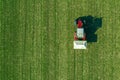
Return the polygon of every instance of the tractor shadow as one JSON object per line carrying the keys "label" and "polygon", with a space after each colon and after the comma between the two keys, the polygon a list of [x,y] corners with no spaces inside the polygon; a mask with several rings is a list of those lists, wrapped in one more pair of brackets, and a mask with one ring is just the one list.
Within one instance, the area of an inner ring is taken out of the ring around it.
{"label": "tractor shadow", "polygon": [[86,21],[85,24],[86,25],[83,25],[85,30],[87,42],[97,42],[97,34],[94,33],[98,30],[98,29],[102,27],[102,17],[99,18],[91,16],[90,14],[89,16],[85,16],[81,17],[80,18]]}

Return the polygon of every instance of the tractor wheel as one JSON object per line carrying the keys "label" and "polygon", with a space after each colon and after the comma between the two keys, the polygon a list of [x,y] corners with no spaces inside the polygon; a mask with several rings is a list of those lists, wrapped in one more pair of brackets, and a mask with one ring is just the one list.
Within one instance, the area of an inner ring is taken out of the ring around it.
{"label": "tractor wheel", "polygon": [[82,40],[86,40],[86,34],[84,34],[84,38],[83,36]]}
{"label": "tractor wheel", "polygon": [[76,31],[74,34],[74,40],[78,40],[77,36],[76,35]]}

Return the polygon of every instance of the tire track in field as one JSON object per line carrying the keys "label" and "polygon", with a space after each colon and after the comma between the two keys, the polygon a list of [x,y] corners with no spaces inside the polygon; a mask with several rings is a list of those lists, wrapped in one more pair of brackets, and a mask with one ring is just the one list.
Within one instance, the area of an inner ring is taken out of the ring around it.
{"label": "tire track in field", "polygon": [[38,70],[37,66],[37,62],[38,58],[37,60],[37,54],[40,54],[38,53],[37,52],[37,48],[38,50],[37,45],[37,39],[36,35],[38,35],[37,27],[39,22],[38,20],[39,18],[37,11],[38,2],[37,4],[35,0],[33,0],[28,4],[30,4],[29,8],[31,8],[29,10],[31,14],[30,15],[30,20],[29,18],[30,22],[29,20],[30,26],[30,32],[31,36],[30,36],[32,40],[31,41],[31,50],[30,59],[31,61],[29,65],[30,72],[29,77],[30,75],[30,80],[34,80],[35,79],[36,80],[37,78],[37,70]]}
{"label": "tire track in field", "polygon": [[36,27],[37,22],[35,18],[35,17],[37,13],[36,10],[36,5],[38,4],[35,4],[35,0],[31,1],[30,5],[31,3],[30,9],[33,9],[29,11],[33,12],[31,14],[31,21],[30,19],[31,26],[30,24],[31,28],[30,27],[31,31],[31,40],[32,38],[31,43],[31,53],[30,57],[32,58],[30,58],[31,60],[29,68],[30,70],[30,80],[36,79],[36,66],[37,68],[36,63],[37,63],[36,58],[36,53],[37,55],[36,50],[36,32],[37,34]]}
{"label": "tire track in field", "polygon": [[59,27],[60,29],[58,22],[59,24],[58,14],[59,16],[58,11],[57,7],[58,8],[57,4],[57,0],[52,0],[51,2],[50,0],[49,9],[50,7],[49,12],[50,10],[49,18],[50,16],[49,21],[50,25],[48,26],[50,26],[49,30],[50,42],[50,52],[51,56],[50,54],[50,59],[49,74],[50,75],[49,79],[54,79],[58,80],[59,76],[59,35],[60,31]]}
{"label": "tire track in field", "polygon": [[22,56],[21,65],[21,71],[22,75],[21,79],[30,79],[30,75],[29,77],[30,73],[30,67],[29,63],[30,55],[27,55],[30,53],[28,49],[29,47],[29,50],[31,46],[30,45],[30,41],[29,30],[28,32],[29,28],[29,20],[28,13],[29,15],[28,11],[29,13],[29,3],[26,1],[20,1],[20,9],[21,7],[20,12],[21,12],[20,16],[21,30],[22,38],[23,44],[22,42],[23,53],[21,50],[22,54],[21,52]]}
{"label": "tire track in field", "polygon": [[[4,60],[3,62],[4,58],[4,20],[3,11],[4,13],[3,9],[4,5],[3,6],[3,1],[1,1],[0,4],[1,5],[0,8],[1,13],[0,14],[0,25],[1,23],[0,28],[0,37],[1,35],[0,42],[0,56],[1,54],[0,59],[0,75],[1,75],[0,79],[2,80],[4,77],[3,72],[4,74],[4,68],[3,70],[4,65],[3,67],[4,63]],[[2,28],[2,26],[3,26],[3,27]]]}
{"label": "tire track in field", "polygon": [[49,74],[49,79],[54,79],[55,77],[55,51],[54,53],[55,49],[55,43],[56,45],[55,40],[56,40],[55,35],[55,23],[54,16],[55,18],[54,11],[54,1],[50,1],[48,5],[49,5],[49,9],[48,7],[49,13],[48,15],[49,19],[48,17],[49,25],[48,31],[49,39],[49,55],[50,53],[49,58],[49,65],[48,69],[49,67],[48,71],[49,69],[48,76]]}
{"label": "tire track in field", "polygon": [[59,58],[59,78],[58,76],[59,79],[57,80],[63,80],[61,79],[66,80],[67,78],[67,57],[68,59],[67,54],[67,45],[66,47],[67,43],[67,40],[66,42],[67,38],[67,33],[68,35],[67,30],[67,26],[68,28],[67,23],[67,12],[66,14],[67,8],[67,1],[61,0],[63,1],[58,1],[58,8],[59,12],[58,10],[59,17],[58,15],[59,23],[59,25],[58,25],[60,28],[59,32],[60,30],[60,39],[59,37],[60,41],[59,47],[60,45],[59,50],[60,50],[59,55],[60,53]]}
{"label": "tire track in field", "polygon": [[59,63],[60,57],[59,59],[60,53],[60,49],[59,51],[60,47],[60,34],[61,36],[59,29],[60,31],[59,22],[60,20],[58,16],[59,16],[59,15],[58,11],[59,13],[58,6],[58,2],[59,1],[55,0],[54,1],[55,15],[54,13],[55,17],[55,40],[56,38],[55,45],[56,49],[55,50],[55,79],[58,80],[59,80]]}
{"label": "tire track in field", "polygon": [[19,58],[20,56],[19,64],[19,68],[18,66],[19,70],[19,80],[22,80],[23,78],[23,66],[24,62],[23,64],[24,60],[25,55],[24,57],[25,53],[25,47],[26,43],[25,45],[26,40],[25,42],[26,30],[26,26],[25,28],[26,23],[26,19],[25,6],[23,6],[24,2],[25,1],[20,0],[22,1],[19,1],[19,10],[18,8],[19,12],[19,25],[20,29],[19,36]]}
{"label": "tire track in field", "polygon": [[48,80],[49,78],[49,68],[50,62],[49,64],[50,61],[48,60],[50,60],[48,56],[50,55],[49,50],[49,37],[47,36],[49,36],[47,32],[48,32],[49,20],[48,22],[49,18],[48,13],[49,15],[48,6],[49,2],[45,1],[43,1],[43,7],[42,5],[43,13],[43,23],[42,21],[43,27],[42,25],[43,29],[42,27],[43,33],[42,31],[43,39],[43,44],[42,42],[43,47],[42,45],[43,50],[42,57],[43,57],[42,60],[42,79],[45,80],[43,79]]}
{"label": "tire track in field", "polygon": [[[77,66],[78,65],[77,58],[77,53],[76,55],[77,51],[78,50],[74,50],[74,79],[77,80],[78,78],[76,77],[78,76],[77,73],[78,75],[77,69],[78,71]],[[76,14],[76,7],[79,7],[77,6],[76,5],[77,0],[76,2],[75,0],[73,6],[74,4],[74,15],[75,19],[79,16],[76,16],[77,12]]]}
{"label": "tire track in field", "polygon": [[73,1],[67,1],[67,20],[68,22],[66,28],[67,26],[67,34],[68,32],[67,37],[67,53],[68,57],[67,62],[68,67],[66,68],[68,68],[67,71],[67,79],[70,80],[75,80],[75,63],[76,63],[74,59],[75,55],[73,48],[73,38],[74,28],[73,24],[74,20],[74,5]]}
{"label": "tire track in field", "polygon": [[5,79],[5,74],[4,76],[5,72],[5,68],[4,70],[5,66],[5,62],[4,64],[5,60],[5,56],[4,58],[5,54],[5,17],[4,12],[6,12],[2,9],[5,8],[4,3],[2,0],[1,7],[2,11],[1,9],[2,13],[1,15],[3,16],[1,17],[2,21],[1,22],[3,27],[1,27],[1,45],[3,46],[1,52],[1,78],[0,76],[1,79]]}
{"label": "tire track in field", "polygon": [[[11,52],[10,51],[11,60],[9,57],[9,59],[11,62],[10,67],[11,65],[10,71],[12,74],[11,79],[19,79],[19,67],[18,69],[19,65],[19,59],[20,61],[19,52],[19,30],[20,32],[19,23],[19,3],[18,2],[20,1],[15,1],[13,2],[8,3],[10,4],[10,5],[9,9],[10,8],[9,10],[11,11],[10,14],[10,37],[11,43],[10,41],[11,50],[10,48]],[[11,9],[14,7],[14,9],[12,10]]]}
{"label": "tire track in field", "polygon": [[[22,26],[24,26],[23,31],[24,29],[24,35],[25,33],[23,40],[24,38],[24,44],[23,42],[24,48],[23,56],[22,59],[23,57],[22,66],[22,77],[23,75],[22,79],[29,79],[33,80],[31,79],[36,79],[36,76],[33,75],[36,75],[36,70],[37,72],[36,67],[36,63],[33,62],[36,62],[36,54],[38,53],[34,52],[37,50],[35,50],[36,42],[34,42],[36,39],[35,35],[37,34],[36,29],[35,31],[36,27],[35,24],[37,24],[37,20],[36,22],[35,17],[37,13],[35,13],[35,3],[34,1],[24,2],[25,1],[21,2],[22,4],[23,2],[26,6],[23,7],[23,11],[25,11],[25,15],[24,13],[25,17],[24,20],[25,20],[25,24]],[[24,21],[22,22],[24,23]]]}
{"label": "tire track in field", "polygon": [[[3,17],[4,15],[3,20],[3,27],[2,25],[3,29],[3,45],[4,49],[3,47],[4,53],[3,52],[4,56],[3,63],[3,68],[2,68],[4,72],[2,73],[3,75],[2,74],[2,79],[7,79],[8,78],[13,79],[14,75],[15,74],[10,74],[14,72],[12,69],[14,69],[12,67],[13,59],[9,59],[13,57],[11,56],[13,53],[13,48],[11,47],[14,47],[12,43],[13,42],[12,39],[12,35],[11,31],[13,31],[11,29],[13,25],[12,19],[13,19],[10,14],[11,14],[13,10],[11,12],[10,10],[12,6],[11,7],[10,2],[5,3],[7,2],[3,2],[3,8],[5,8],[5,10],[3,10]],[[6,3],[7,5],[8,6],[5,5]]]}
{"label": "tire track in field", "polygon": [[21,0],[19,4],[20,4],[20,12],[19,16],[20,24],[19,23],[20,29],[20,34],[19,32],[20,36],[19,35],[20,39],[19,37],[20,43],[20,45],[19,45],[21,48],[21,52],[20,50],[21,57],[19,65],[21,65],[19,67],[20,71],[20,75],[19,79],[21,80],[24,79],[24,70],[25,72],[24,68],[26,64],[25,65],[25,61],[26,47],[26,38],[27,34],[26,36],[27,32],[27,28],[26,30],[27,22],[27,10],[28,12],[27,7],[27,2],[26,2],[23,0]]}
{"label": "tire track in field", "polygon": [[67,1],[67,11],[66,9],[67,13],[67,22],[68,20],[67,25],[67,34],[68,32],[67,37],[67,46],[66,44],[67,50],[67,57],[68,55],[67,64],[68,65],[67,69],[68,67],[67,72],[67,79],[70,80],[74,80],[75,75],[74,71],[75,73],[74,62],[75,64],[74,59],[74,55],[73,51],[74,53],[73,46],[73,34],[74,30],[73,32],[74,28],[73,24],[74,18],[74,14],[73,1]]}
{"label": "tire track in field", "polygon": [[24,27],[24,39],[23,37],[24,43],[23,44],[24,46],[22,64],[22,79],[31,79],[30,75],[31,77],[31,75],[30,71],[31,72],[30,62],[31,62],[32,48],[32,35],[31,31],[32,33],[31,27],[31,23],[32,19],[31,18],[32,14],[31,7],[31,1],[27,2],[29,1],[23,1],[23,5],[25,5],[23,9],[24,9],[24,13],[25,17],[24,18],[25,22]]}
{"label": "tire track in field", "polygon": [[41,62],[40,60],[41,64],[40,66],[42,67],[40,67],[41,73],[40,71],[41,76],[40,79],[43,80],[43,69],[42,71],[43,65],[43,61],[42,63],[43,59],[43,55],[42,57],[43,51],[43,27],[42,29],[43,25],[43,22],[42,24],[43,20],[43,0],[41,0],[41,22],[40,20],[41,24],[41,29],[40,27],[41,31],[40,30],[41,34],[40,33],[41,38],[40,40],[41,40],[40,44],[41,43],[40,49],[41,47],[40,51],[41,57]]}
{"label": "tire track in field", "polygon": [[32,6],[34,6],[33,15],[33,21],[32,19],[33,23],[32,24],[33,26],[32,31],[33,29],[32,33],[34,34],[34,40],[32,42],[34,46],[32,46],[33,48],[33,55],[31,56],[32,58],[31,57],[32,60],[31,65],[30,63],[31,69],[31,80],[35,80],[33,79],[37,80],[41,80],[42,78],[41,67],[42,69],[42,63],[41,65],[42,61],[41,62],[42,58],[42,55],[41,57],[42,53],[42,47],[41,49],[42,43],[42,1],[36,0],[38,1],[34,1],[34,5]]}

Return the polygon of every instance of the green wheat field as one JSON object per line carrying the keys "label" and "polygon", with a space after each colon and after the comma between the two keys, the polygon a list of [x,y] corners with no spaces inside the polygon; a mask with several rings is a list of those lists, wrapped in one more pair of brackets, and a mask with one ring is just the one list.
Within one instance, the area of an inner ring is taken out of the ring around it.
{"label": "green wheat field", "polygon": [[[0,0],[0,80],[120,80],[120,0]],[[102,17],[102,27],[95,32],[98,36],[97,41],[98,42],[88,43],[86,50],[73,50],[74,20],[81,16],[86,16],[91,15],[94,17]]]}

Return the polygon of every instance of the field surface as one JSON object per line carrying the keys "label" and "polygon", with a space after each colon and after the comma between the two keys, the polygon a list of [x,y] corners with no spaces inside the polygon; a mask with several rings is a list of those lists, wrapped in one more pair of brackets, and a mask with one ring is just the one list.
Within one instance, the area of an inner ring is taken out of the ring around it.
{"label": "field surface", "polygon": [[[0,80],[120,80],[120,23],[120,0],[0,0]],[[94,17],[102,17],[102,27],[96,31],[97,36],[98,34],[97,42],[92,43],[88,43],[87,50],[73,50],[73,36],[74,30],[73,25],[74,19],[75,19],[81,16],[86,16],[91,15]]]}

